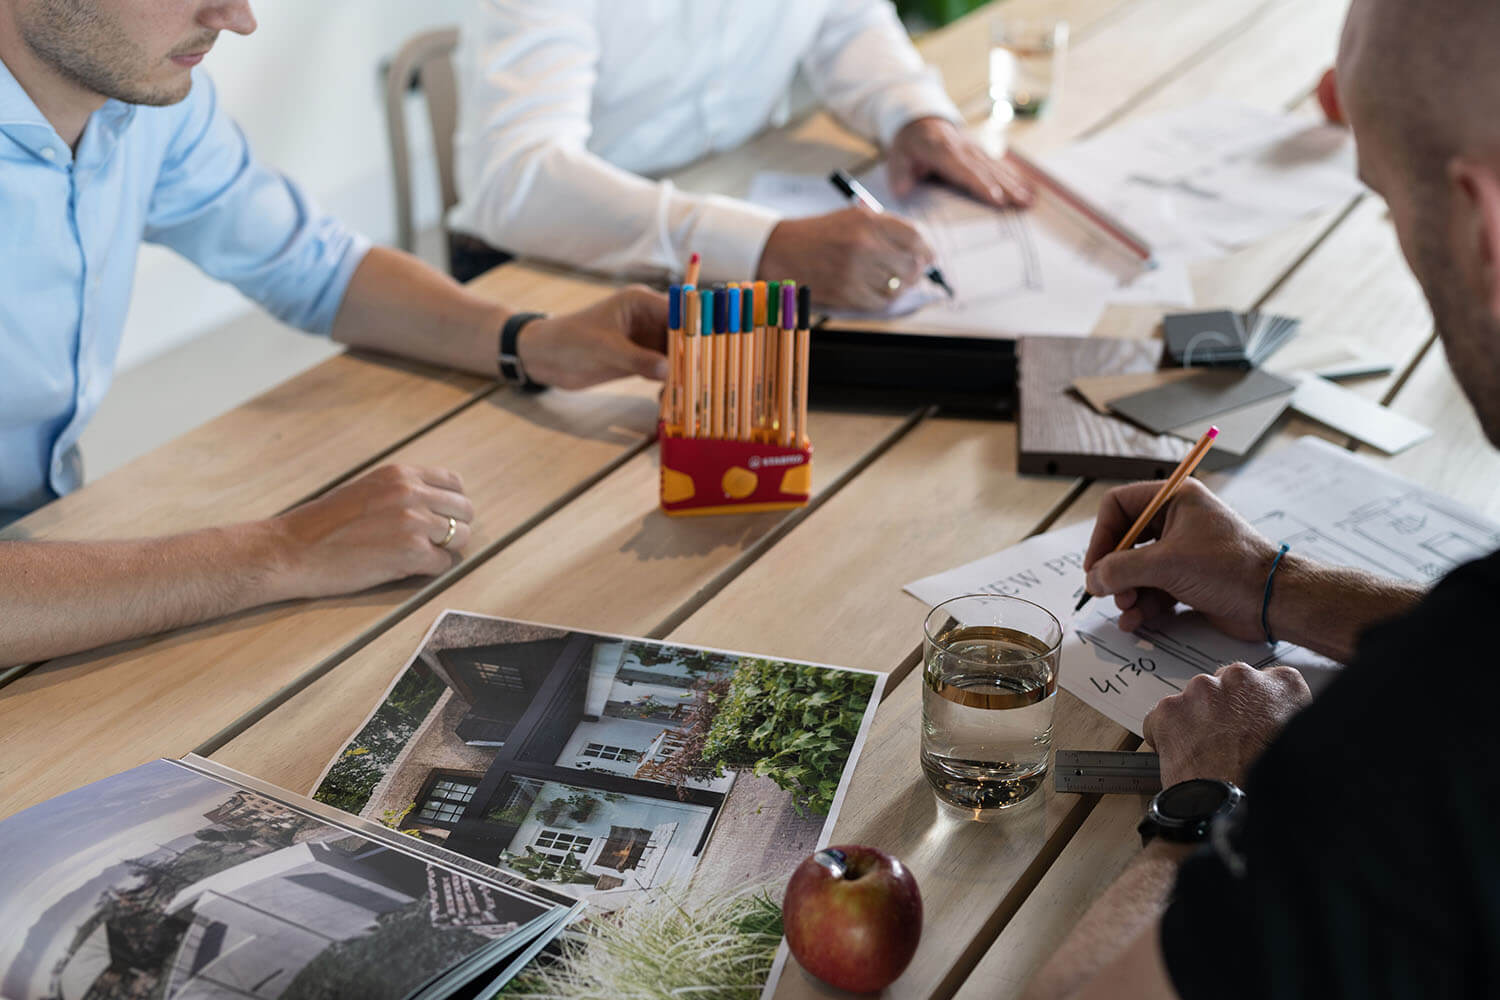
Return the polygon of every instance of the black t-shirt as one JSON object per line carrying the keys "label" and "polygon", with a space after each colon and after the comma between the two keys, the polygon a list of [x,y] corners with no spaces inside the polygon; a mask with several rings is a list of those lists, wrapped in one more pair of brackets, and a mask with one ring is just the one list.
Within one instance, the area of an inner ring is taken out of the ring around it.
{"label": "black t-shirt", "polygon": [[1500,552],[1452,571],[1410,615],[1370,630],[1361,639],[1354,662],[1275,740],[1249,774],[1245,815],[1222,852],[1206,845],[1184,864],[1161,928],[1169,977],[1184,1000],[1250,997],[1283,999],[1500,997]]}

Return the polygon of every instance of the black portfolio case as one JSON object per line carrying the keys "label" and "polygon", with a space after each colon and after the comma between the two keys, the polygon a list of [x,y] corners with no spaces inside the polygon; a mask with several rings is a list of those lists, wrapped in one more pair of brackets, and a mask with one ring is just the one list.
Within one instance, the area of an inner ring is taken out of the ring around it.
{"label": "black portfolio case", "polygon": [[820,328],[813,331],[810,342],[810,398],[813,403],[862,407],[901,408],[935,404],[951,411],[1010,420],[1015,415],[1017,396],[1016,344],[1014,340]]}

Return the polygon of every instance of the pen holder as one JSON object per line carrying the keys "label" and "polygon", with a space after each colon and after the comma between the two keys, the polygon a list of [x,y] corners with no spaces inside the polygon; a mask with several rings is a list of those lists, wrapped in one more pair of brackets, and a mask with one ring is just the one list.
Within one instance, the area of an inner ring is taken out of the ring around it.
{"label": "pen holder", "polygon": [[668,427],[661,425],[659,436],[661,455],[661,507],[670,517],[786,510],[806,505],[811,493],[812,446],[799,448],[745,441],[672,436]]}

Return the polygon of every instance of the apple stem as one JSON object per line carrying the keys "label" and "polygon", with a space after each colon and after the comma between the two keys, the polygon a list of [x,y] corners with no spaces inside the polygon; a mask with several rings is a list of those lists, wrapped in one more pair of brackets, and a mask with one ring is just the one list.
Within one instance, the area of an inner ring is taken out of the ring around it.
{"label": "apple stem", "polygon": [[843,852],[835,848],[828,848],[815,853],[814,860],[823,867],[834,877],[840,879],[847,877],[848,870],[847,855]]}

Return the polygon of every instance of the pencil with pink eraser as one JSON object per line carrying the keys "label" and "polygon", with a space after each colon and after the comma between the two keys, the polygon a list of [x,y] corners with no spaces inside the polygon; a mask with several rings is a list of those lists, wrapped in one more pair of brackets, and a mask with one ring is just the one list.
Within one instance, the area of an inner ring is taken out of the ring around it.
{"label": "pencil with pink eraser", "polygon": [[[1191,474],[1206,455],[1219,433],[1217,426],[1211,426],[1179,464],[1172,474],[1161,486],[1151,501],[1113,551],[1120,552],[1131,548],[1144,530]],[[1086,590],[1075,608],[1075,613],[1082,610],[1092,596]]]}

